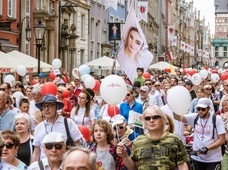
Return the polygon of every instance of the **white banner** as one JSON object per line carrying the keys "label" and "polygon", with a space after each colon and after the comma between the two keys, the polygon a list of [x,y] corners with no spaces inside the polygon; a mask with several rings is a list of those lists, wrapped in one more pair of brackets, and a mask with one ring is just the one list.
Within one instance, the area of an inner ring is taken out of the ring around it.
{"label": "white banner", "polygon": [[185,42],[183,41],[181,41],[181,45],[180,49],[184,51],[185,49]]}
{"label": "white banner", "polygon": [[194,47],[195,46],[191,45],[190,55],[193,56],[194,56]]}
{"label": "white banner", "polygon": [[177,36],[174,36],[172,40],[172,46],[178,47],[177,46]]}
{"label": "white banner", "polygon": [[174,26],[173,25],[169,25],[168,28],[168,40],[173,40],[175,33]]}
{"label": "white banner", "polygon": [[202,55],[202,49],[198,49],[198,56],[201,57]]}
{"label": "white banner", "polygon": [[148,2],[142,1],[144,2],[140,1],[138,3],[138,17],[139,21],[144,20],[147,24],[147,22],[148,18],[147,20],[148,8]]}
{"label": "white banner", "polygon": [[111,7],[117,11],[117,0],[105,0],[104,6],[105,4],[105,10],[106,10],[110,7]]}

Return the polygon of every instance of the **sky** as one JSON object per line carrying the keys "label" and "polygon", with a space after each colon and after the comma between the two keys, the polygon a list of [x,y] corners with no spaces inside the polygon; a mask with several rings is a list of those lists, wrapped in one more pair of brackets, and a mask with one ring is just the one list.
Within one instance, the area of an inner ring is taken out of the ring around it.
{"label": "sky", "polygon": [[193,0],[194,4],[194,8],[195,6],[197,10],[200,11],[200,17],[201,15],[200,19],[203,19],[203,16],[205,16],[206,22],[206,27],[208,24],[208,22],[210,22],[210,26],[211,34],[214,34],[215,27],[215,23],[214,18],[215,18],[214,11],[215,11],[214,6],[214,0]]}

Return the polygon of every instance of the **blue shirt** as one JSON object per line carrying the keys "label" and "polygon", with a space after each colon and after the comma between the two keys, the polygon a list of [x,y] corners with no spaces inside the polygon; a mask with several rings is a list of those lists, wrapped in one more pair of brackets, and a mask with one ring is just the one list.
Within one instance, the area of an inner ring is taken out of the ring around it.
{"label": "blue shirt", "polygon": [[17,113],[13,111],[8,108],[0,115],[0,131],[3,131],[9,129],[7,130],[13,131],[14,129],[14,118]]}
{"label": "blue shirt", "polygon": [[120,109],[120,114],[124,116],[127,122],[128,122],[129,115],[129,111],[132,110],[138,113],[142,114],[143,110],[143,105],[135,101],[132,106],[131,108],[128,102],[121,103],[119,109],[120,107],[119,111]]}

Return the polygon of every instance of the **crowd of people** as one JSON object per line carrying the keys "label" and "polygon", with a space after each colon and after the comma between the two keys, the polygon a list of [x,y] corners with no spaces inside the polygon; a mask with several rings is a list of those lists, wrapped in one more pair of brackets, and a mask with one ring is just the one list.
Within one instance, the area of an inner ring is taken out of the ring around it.
{"label": "crowd of people", "polygon": [[[85,87],[79,76],[75,76],[71,83],[69,77],[63,80],[63,75],[59,75],[58,81],[54,81],[57,90],[55,95],[42,93],[42,87],[48,82],[48,78],[43,72],[38,75],[39,81],[34,85],[24,84],[17,81],[12,87],[9,83],[3,82],[0,87],[0,129],[1,133],[0,144],[0,169],[11,170],[60,169],[67,170],[71,169],[102,170],[145,170],[153,169],[186,170],[190,169],[199,170],[228,170],[228,80],[214,82],[209,78],[203,79],[200,85],[194,85],[190,76],[185,75],[178,71],[173,75],[163,72],[152,71],[149,78],[143,76],[144,68],[137,68],[137,75],[131,83],[124,73],[120,75],[126,83],[127,89],[125,97],[122,102],[117,105],[118,111],[110,115],[111,106],[102,99],[99,89],[95,90]],[[191,104],[188,112],[181,115],[173,112],[168,103],[167,98],[170,89],[176,86],[183,86],[188,90],[191,97]],[[133,111],[139,114],[143,127],[128,122]],[[18,98],[13,95],[19,91],[24,95]],[[191,152],[187,152],[186,146],[191,146]],[[95,78],[102,82],[95,74]]]}

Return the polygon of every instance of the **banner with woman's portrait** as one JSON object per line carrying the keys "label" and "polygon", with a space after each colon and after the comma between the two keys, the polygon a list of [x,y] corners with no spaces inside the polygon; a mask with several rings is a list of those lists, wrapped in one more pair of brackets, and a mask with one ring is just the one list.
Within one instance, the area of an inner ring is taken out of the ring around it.
{"label": "banner with woman's portrait", "polygon": [[139,67],[143,67],[145,71],[146,71],[151,63],[152,63],[153,57],[152,53],[148,50],[148,44],[147,44],[145,36],[139,24],[139,22],[136,16],[135,10],[134,9],[132,4],[125,23],[124,28],[122,32],[121,39],[118,50],[117,57],[118,62],[125,73],[132,82],[137,75],[137,68]]}
{"label": "banner with woman's portrait", "polygon": [[120,40],[121,38],[121,32],[120,23],[109,23],[109,41],[116,40]]}

